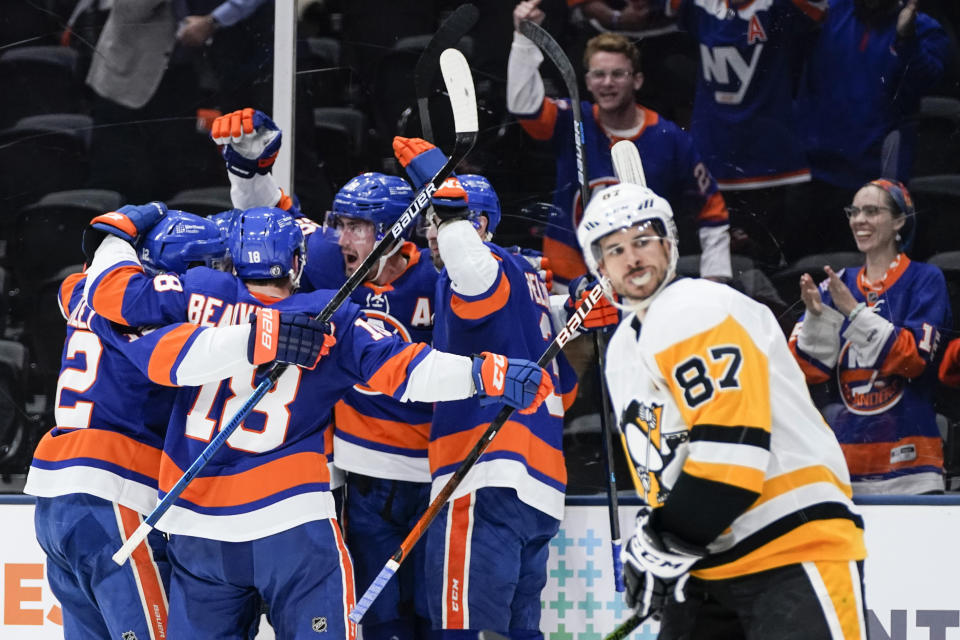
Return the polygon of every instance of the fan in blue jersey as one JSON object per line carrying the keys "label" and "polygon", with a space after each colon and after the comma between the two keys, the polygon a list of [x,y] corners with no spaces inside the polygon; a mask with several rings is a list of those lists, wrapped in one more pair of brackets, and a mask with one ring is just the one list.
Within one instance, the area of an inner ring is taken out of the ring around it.
{"label": "fan in blue jersey", "polygon": [[[68,325],[54,413],[57,426],[44,436],[36,450],[24,491],[37,497],[35,521],[38,540],[47,555],[47,579],[63,610],[64,637],[68,640],[112,637],[161,638],[167,630],[167,596],[170,569],[165,536],[156,531],[134,552],[131,562],[119,567],[111,561],[112,550],[123,543],[155,505],[163,439],[174,400],[174,385],[199,384],[219,379],[232,366],[248,365],[249,325],[230,329],[231,333],[215,335],[193,325],[171,325],[155,330],[122,329],[95,314],[82,298],[86,275],[78,272],[65,279],[57,298]],[[152,269],[160,273],[182,273],[189,262],[221,262],[227,251],[212,222],[183,212],[168,212],[141,242]],[[139,231],[164,213],[163,206],[150,207],[146,216],[135,216],[130,207],[103,218],[132,241],[144,235]]]}
{"label": "fan in blue jersey", "polygon": [[[701,252],[700,272],[705,277],[723,280],[732,277],[727,208],[707,165],[703,163],[690,135],[652,110],[636,103],[635,92],[643,85],[639,50],[624,36],[607,32],[591,39],[585,49],[586,85],[595,102],[581,101],[585,159],[590,189],[617,183],[609,149],[620,140],[631,140],[638,148],[643,161],[649,186],[668,199],[674,208],[695,219],[695,229],[682,225],[684,234],[698,235]],[[543,247],[558,280],[566,283],[586,273],[575,231],[582,214],[573,131],[573,114],[569,99],[559,100],[545,97],[543,83],[537,69],[544,56],[533,42],[515,30],[508,64],[507,89],[507,108],[518,117],[525,131],[534,139],[552,141],[557,158],[555,204],[565,215],[564,223],[547,227]],[[543,20],[543,14],[536,2],[525,1],[517,5],[513,13],[515,29],[522,19]]]}
{"label": "fan in blue jersey", "polygon": [[[552,393],[551,376],[529,361],[490,355],[469,358],[436,351],[424,344],[406,342],[370,323],[355,304],[348,301],[338,308],[329,321],[328,354],[312,369],[289,367],[157,525],[171,535],[168,547],[172,565],[169,637],[237,637],[230,630],[250,628],[261,595],[270,607],[270,621],[280,638],[312,638],[319,628],[338,637],[354,637],[356,630],[346,617],[354,602],[353,567],[337,526],[324,445],[324,431],[336,402],[356,384],[401,401],[442,402],[481,394],[533,410]],[[303,235],[293,216],[279,209],[266,207],[243,211],[233,223],[229,246],[237,276],[198,267],[159,286],[142,272],[130,245],[109,236],[98,248],[91,267],[88,299],[112,320],[129,323],[188,318],[206,326],[243,324],[253,312],[261,326],[274,311],[316,314],[335,296],[330,290],[293,294],[294,287],[303,266]],[[237,368],[228,380],[178,392],[165,442],[159,484],[161,493],[169,489],[252,392],[259,372],[252,366]],[[498,371],[482,367],[486,362],[499,363]]]}
{"label": "fan in blue jersey", "polygon": [[830,403],[822,410],[844,450],[855,493],[887,493],[914,494],[944,491],[942,443],[933,404],[937,375],[936,365],[941,335],[951,328],[952,318],[945,278],[937,266],[911,261],[906,255],[916,228],[915,212],[908,192],[901,183],[879,178],[861,187],[846,210],[853,238],[865,259],[864,267],[835,272],[828,266],[823,267],[828,278],[818,287],[808,273],[801,276],[800,293],[807,310],[790,337],[790,345],[810,384],[833,381]]}
{"label": "fan in blue jersey", "polygon": [[798,94],[795,113],[800,126],[812,177],[810,199],[818,206],[810,208],[805,220],[810,245],[818,253],[851,249],[844,220],[834,212],[848,202],[863,183],[880,174],[907,183],[912,176],[916,151],[917,133],[916,117],[920,109],[921,96],[930,94],[956,55],[949,36],[938,22],[924,13],[918,13],[916,0],[904,3],[893,0],[832,0],[825,22],[812,47]]}
{"label": "fan in blue jersey", "polygon": [[[464,630],[490,629],[512,637],[539,638],[540,592],[545,583],[548,546],[563,516],[566,473],[562,449],[563,403],[575,395],[575,378],[562,354],[550,366],[556,389],[565,396],[553,395],[533,414],[513,414],[453,495],[451,501],[428,532],[426,543],[429,611],[434,629],[443,629],[438,637],[464,637]],[[553,339],[549,296],[545,284],[526,259],[489,242],[501,217],[499,201],[489,182],[481,176],[467,175],[446,180],[432,199],[433,220],[427,235],[435,261],[443,265],[436,288],[436,311],[433,337],[435,347],[465,355],[496,345],[493,349],[513,357],[538,359]],[[478,398],[436,405],[430,432],[429,457],[434,494],[445,484],[497,413],[497,408]],[[395,137],[393,150],[415,184],[425,183],[446,160],[442,152],[425,140]]]}

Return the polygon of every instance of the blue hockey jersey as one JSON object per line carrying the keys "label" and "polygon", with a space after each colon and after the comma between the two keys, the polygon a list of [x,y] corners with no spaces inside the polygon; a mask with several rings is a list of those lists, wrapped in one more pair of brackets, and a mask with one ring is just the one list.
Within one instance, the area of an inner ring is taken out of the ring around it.
{"label": "blue hockey jersey", "polygon": [[825,16],[827,0],[758,0],[735,4],[726,0],[666,0],[666,13],[677,17],[681,26],[691,34],[699,44],[698,76],[690,129],[701,156],[723,190],[770,187],[810,180],[810,176],[799,133],[792,120],[793,88],[800,66],[803,41]]}
{"label": "blue hockey jersey", "polygon": [[[862,269],[844,269],[839,275],[855,297],[868,305],[852,323],[839,313],[834,334],[803,327],[812,320],[805,314],[792,332],[789,343],[809,383],[834,382],[829,410],[824,412],[843,449],[856,493],[917,493],[943,489],[943,457],[941,437],[935,419],[933,399],[937,377],[936,361],[941,333],[951,328],[952,318],[944,276],[936,266],[911,261],[902,253],[879,285],[868,285]],[[824,305],[834,309],[825,281],[820,287]]]}

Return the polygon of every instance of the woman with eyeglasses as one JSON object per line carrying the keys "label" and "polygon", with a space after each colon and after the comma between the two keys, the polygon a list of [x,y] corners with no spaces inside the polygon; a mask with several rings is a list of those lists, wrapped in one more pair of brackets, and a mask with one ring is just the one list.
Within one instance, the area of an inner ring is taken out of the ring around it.
{"label": "woman with eyeglasses", "polygon": [[940,493],[944,490],[942,441],[935,419],[933,398],[937,377],[936,361],[941,334],[951,328],[951,314],[945,278],[937,266],[911,261],[907,254],[916,229],[915,212],[908,190],[899,181],[877,179],[861,187],[845,211],[858,250],[864,254],[864,267],[836,272],[825,265],[826,278],[818,287],[808,272],[800,277],[800,294],[806,310],[791,334],[790,346],[809,384],[829,382],[830,402],[821,409],[842,446],[850,472],[854,494],[907,494]]}

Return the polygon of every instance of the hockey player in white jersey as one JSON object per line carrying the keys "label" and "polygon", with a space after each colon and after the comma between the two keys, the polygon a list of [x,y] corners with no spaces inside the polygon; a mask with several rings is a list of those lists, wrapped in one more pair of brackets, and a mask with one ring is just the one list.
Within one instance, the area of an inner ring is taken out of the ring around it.
{"label": "hockey player in white jersey", "polygon": [[726,286],[701,279],[676,278],[677,233],[669,203],[644,186],[622,184],[599,191],[589,203],[577,233],[586,263],[595,276],[606,276],[626,313],[609,344],[605,374],[614,407],[624,431],[629,456],[642,485],[646,504],[637,515],[636,530],[623,551],[628,603],[642,615],[661,615],[660,639],[711,639],[715,638],[844,639],[866,638],[861,570],[865,552],[861,519],[852,506],[849,476],[840,447],[810,399],[802,373],[792,357],[778,323],[767,308]]}

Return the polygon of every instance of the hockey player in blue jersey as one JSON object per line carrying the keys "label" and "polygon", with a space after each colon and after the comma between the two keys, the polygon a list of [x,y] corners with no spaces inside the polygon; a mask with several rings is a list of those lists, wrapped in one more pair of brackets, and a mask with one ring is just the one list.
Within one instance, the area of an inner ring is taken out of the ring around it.
{"label": "hockey player in blue jersey", "polygon": [[[426,451],[433,407],[425,403],[402,403],[360,385],[349,390],[334,408],[334,427],[327,443],[337,454],[331,480],[347,471],[343,527],[348,547],[351,551],[358,589],[364,591],[425,509],[429,500],[430,474]],[[322,230],[307,237],[307,257],[300,290],[333,289],[343,284],[412,201],[414,192],[403,178],[367,172],[348,181],[337,193]],[[437,273],[429,261],[429,253],[402,239],[383,256],[350,298],[363,310],[371,324],[411,342],[432,342],[433,299]],[[366,639],[426,637],[429,624],[424,591],[422,546],[418,546],[365,616],[362,627]],[[229,166],[232,157],[271,155],[272,146],[257,143],[275,137],[265,116],[258,110],[246,118],[246,110],[220,118],[214,126]],[[270,205],[278,201],[279,190],[268,171],[229,171],[235,205]]]}
{"label": "hockey player in blue jersey", "polygon": [[[703,162],[690,135],[652,110],[635,102],[635,93],[643,83],[639,50],[624,35],[607,33],[591,39],[585,49],[586,85],[596,102],[581,101],[585,158],[590,189],[617,183],[609,149],[619,140],[627,139],[635,143],[644,161],[648,183],[679,211],[690,212],[696,227],[683,232],[698,236],[701,252],[700,271],[702,276],[722,280],[732,277],[727,208],[707,165]],[[584,205],[580,200],[570,101],[545,98],[543,82],[537,69],[544,57],[537,46],[517,30],[521,20],[543,21],[543,11],[538,8],[539,0],[523,0],[513,10],[515,33],[508,64],[507,87],[507,106],[530,136],[538,140],[551,140],[557,157],[555,204],[566,217],[564,223],[547,227],[543,247],[559,282],[566,283],[586,273],[575,232]]]}
{"label": "hockey player in blue jersey", "polygon": [[[548,547],[563,515],[566,472],[562,449],[563,398],[553,393],[535,413],[513,413],[428,531],[426,541],[429,610],[433,626],[443,638],[465,637],[465,630],[489,629],[518,638],[540,638],[540,592],[545,584]],[[443,267],[437,284],[434,346],[465,355],[495,344],[495,349],[511,357],[538,358],[552,341],[551,311],[545,284],[527,260],[489,242],[501,216],[498,198],[487,180],[480,176],[468,175],[448,179],[434,195],[432,206],[435,216],[427,236]],[[436,405],[430,434],[429,455],[434,494],[445,484],[498,411],[482,400],[468,399]],[[422,139],[394,139],[394,151],[415,185],[424,183],[445,160],[443,153]],[[562,355],[550,365],[555,387],[568,398],[575,395],[572,372]]]}
{"label": "hockey player in blue jersey", "polygon": [[[356,305],[346,301],[331,318],[329,333],[337,343],[313,370],[289,368],[158,525],[172,535],[169,549],[172,565],[170,637],[230,638],[254,616],[258,592],[270,605],[270,622],[283,638],[312,637],[319,629],[341,638],[355,638],[356,628],[345,620],[354,598],[352,567],[336,523],[322,438],[334,403],[356,383],[398,399],[441,401],[474,395],[499,395],[518,406],[535,407],[552,392],[549,374],[528,362],[483,355],[474,360],[436,351],[423,344],[411,344],[369,323]],[[200,268],[162,286],[144,276],[126,244],[109,237],[99,248],[92,264],[87,298],[120,321],[178,314],[206,325],[242,323],[252,311],[261,319],[275,311],[318,312],[332,297],[333,291],[293,294],[304,252],[301,232],[291,216],[277,208],[247,210],[234,222],[231,247],[237,277]],[[251,367],[239,370],[225,382],[178,393],[165,444],[159,489],[169,489],[210,439],[218,425],[232,416],[254,388],[256,371]]]}
{"label": "hockey player in blue jersey", "polygon": [[[166,638],[169,571],[165,536],[155,531],[134,553],[130,563],[117,567],[110,555],[155,507],[163,438],[176,391],[171,386],[220,380],[230,368],[247,364],[249,325],[231,328],[229,335],[216,335],[194,325],[170,325],[154,330],[123,329],[95,314],[82,298],[85,273],[70,275],[61,286],[58,302],[67,322],[67,334],[56,398],[56,427],[44,436],[37,448],[24,491],[37,497],[35,521],[38,540],[47,555],[47,578],[63,612],[64,637],[68,640],[105,637]],[[217,265],[227,252],[212,223],[191,214],[173,211],[140,243],[144,264],[157,275],[184,272],[189,264]]]}
{"label": "hockey player in blue jersey", "polygon": [[[400,403],[361,384],[349,390],[334,408],[334,444],[337,466],[347,472],[344,526],[348,547],[352,554],[358,590],[365,591],[391,554],[397,549],[429,503],[430,471],[426,452],[433,406],[422,402]],[[341,285],[365,258],[412,201],[414,191],[403,178],[367,172],[348,181],[336,195],[322,231],[308,239],[306,277],[313,288],[332,288]],[[369,273],[368,278],[350,297],[361,308],[370,324],[410,342],[432,342],[435,288],[438,274],[430,261],[429,251],[401,238]],[[423,547],[418,545],[363,618],[363,636],[369,640],[426,638],[430,627],[426,607]]]}
{"label": "hockey player in blue jersey", "polygon": [[800,291],[806,310],[790,337],[790,345],[810,384],[833,381],[830,403],[823,410],[843,449],[855,493],[891,493],[914,494],[944,491],[942,442],[933,404],[941,335],[951,328],[952,318],[946,281],[939,267],[910,260],[907,255],[916,224],[914,208],[906,188],[899,182],[877,179],[861,187],[846,210],[854,239],[865,260],[864,267],[836,272],[824,266],[828,277],[818,288],[809,274],[801,275]]}

